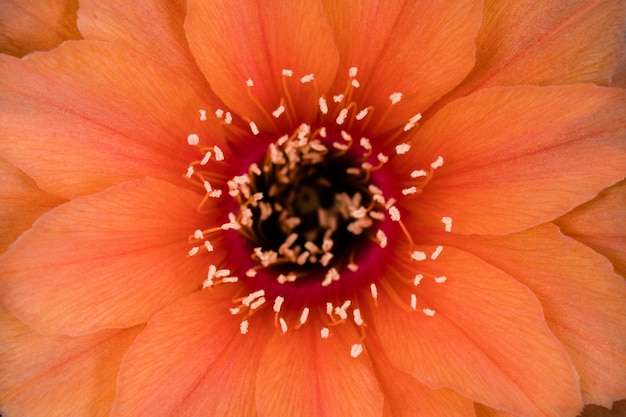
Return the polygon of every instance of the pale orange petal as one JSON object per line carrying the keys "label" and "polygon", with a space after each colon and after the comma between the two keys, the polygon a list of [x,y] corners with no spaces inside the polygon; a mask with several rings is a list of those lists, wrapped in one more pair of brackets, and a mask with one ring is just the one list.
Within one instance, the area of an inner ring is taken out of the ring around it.
{"label": "pale orange petal", "polygon": [[76,12],[78,8],[78,0],[3,0],[0,16],[0,52],[16,56],[22,56],[32,51],[52,49],[65,40],[72,39],[80,39],[81,35],[76,26]]}
{"label": "pale orange petal", "polygon": [[[282,69],[293,70],[293,77],[286,79],[294,106],[288,106],[299,115],[295,118],[304,121],[318,111],[315,91],[325,92],[333,81],[338,63],[338,57],[328,24],[325,19],[321,5],[316,0],[302,0],[294,2],[267,2],[256,0],[219,1],[189,0],[185,27],[191,50],[212,88],[225,103],[240,114],[250,118],[261,127],[271,125],[271,116],[265,117],[280,105],[280,98],[288,99],[283,87]],[[253,93],[267,112],[263,112],[248,96],[246,82],[250,77],[254,83]],[[314,74],[316,88],[301,86],[299,79],[307,74]]]}
{"label": "pale orange petal", "polygon": [[149,179],[120,184],[98,194],[77,198],[46,213],[8,249],[0,259],[0,289],[4,305],[21,320],[39,331],[56,334],[84,334],[105,327],[127,327],[144,322],[156,311],[179,297],[200,287],[206,274],[205,259],[189,259],[187,254],[191,246],[187,242],[187,238],[195,229],[202,226],[206,219],[195,212],[199,196],[159,180]]}
{"label": "pale orange petal", "polygon": [[174,74],[150,62],[126,47],[111,43],[84,41],[73,41],[62,45],[52,51],[32,54],[21,60],[6,56],[0,56],[0,93],[3,107],[0,113],[0,155],[31,176],[43,190],[66,198],[99,191],[107,186],[129,179],[152,176],[181,183],[188,162],[198,157],[196,150],[187,144],[188,134],[212,131],[206,123],[199,120],[199,109],[207,108],[200,91],[195,91]]}
{"label": "pale orange petal", "polygon": [[0,375],[0,412],[6,417],[52,417],[85,416],[101,417],[108,416],[114,399],[118,367],[122,357],[142,327],[120,330],[104,330],[87,336],[75,337],[60,336],[46,337],[40,335],[17,320],[4,310],[0,308],[0,361],[2,368]]}
{"label": "pale orange petal", "polygon": [[613,273],[611,265],[606,260],[583,245],[560,234],[554,225],[548,224],[531,230],[504,237],[477,237],[457,240],[460,245],[513,276],[532,290],[541,301],[548,326],[565,346],[580,376],[583,398],[587,402],[610,406],[614,400],[626,397],[626,284],[623,278]]}
{"label": "pale orange petal", "polygon": [[434,2],[430,0],[382,2],[341,1],[325,0],[324,5],[341,57],[341,62],[334,94],[340,93],[348,80],[348,68],[354,66],[358,68],[357,79],[362,86],[354,94],[355,100],[363,107],[371,105],[382,113],[390,104],[389,95],[395,92],[403,93],[401,102],[394,107],[394,111],[386,123],[387,127],[403,124],[418,112],[422,112],[458,84],[475,65],[475,40],[482,18],[482,0],[468,0],[449,2]]}
{"label": "pale orange petal", "polygon": [[299,329],[290,329],[284,334],[277,330],[271,337],[262,358],[257,375],[256,394],[258,413],[260,417],[287,417],[296,416],[305,417],[380,416],[383,409],[383,397],[373,371],[372,365],[366,349],[356,358],[351,357],[351,346],[359,341],[359,335],[353,326],[343,325],[332,328],[330,336],[324,340],[320,335],[320,330],[324,325],[318,317],[310,317],[308,322]]}
{"label": "pale orange petal", "polygon": [[547,85],[591,82],[608,86],[621,54],[626,26],[626,8],[623,0],[580,0],[564,2],[555,2],[536,0],[509,1],[505,0],[487,0],[485,6],[484,23],[478,36],[477,64],[466,80],[451,94],[445,98],[445,102],[467,95],[478,89],[497,86],[530,84]]}
{"label": "pale orange petal", "polygon": [[0,211],[0,253],[4,252],[8,246],[42,214],[65,201],[60,198],[41,191],[36,185],[32,179],[0,157]]}
{"label": "pale orange petal", "polygon": [[[394,178],[409,178],[412,169],[427,169],[437,156],[443,156],[444,165],[437,169],[421,195],[405,203],[411,218],[420,223],[440,224],[442,216],[453,217],[455,231],[461,233],[485,233],[498,234],[522,230],[551,220],[596,196],[598,192],[626,176],[626,111],[626,91],[590,85],[555,87],[507,87],[484,90],[449,104],[421,127],[414,137],[410,164],[399,157]],[[404,181],[399,186],[414,185]]]}
{"label": "pale orange petal", "polygon": [[[469,254],[447,246],[437,260],[421,262],[418,268],[413,264],[396,263],[390,268],[402,278],[412,280],[415,273],[423,273],[424,277],[418,287],[396,287],[399,301],[392,301],[387,291],[379,295],[379,305],[372,315],[374,327],[392,362],[432,388],[450,388],[465,396],[498,409],[526,416],[572,416],[582,408],[577,375],[564,349],[545,324],[540,304],[529,290],[501,271]],[[411,311],[409,305],[411,291],[417,295],[416,311]],[[433,277],[444,276],[448,279],[443,283],[436,283]],[[425,315],[423,309],[431,309],[434,315]]]}
{"label": "pale orange petal", "polygon": [[231,299],[233,292],[220,290],[197,292],[162,310],[149,321],[147,327],[137,338],[124,359],[120,370],[118,392],[111,416],[178,416],[255,416],[254,390],[255,374],[263,347],[268,339],[267,328],[271,321],[257,323],[254,318],[250,318],[250,332],[245,335],[240,334],[239,327],[240,318],[232,316],[227,309],[233,306]]}
{"label": "pale orange petal", "polygon": [[562,232],[584,243],[605,256],[612,262],[616,271],[626,278],[626,222],[626,181],[623,181],[605,190],[595,199],[579,207],[556,221]]}
{"label": "pale orange petal", "polygon": [[612,86],[622,88],[626,88],[626,47],[622,52],[621,58],[618,64],[610,84]]}

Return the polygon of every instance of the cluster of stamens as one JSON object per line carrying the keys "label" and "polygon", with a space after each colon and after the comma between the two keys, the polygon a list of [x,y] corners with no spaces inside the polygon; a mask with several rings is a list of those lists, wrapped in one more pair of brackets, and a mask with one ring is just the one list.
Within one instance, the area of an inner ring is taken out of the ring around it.
{"label": "cluster of stamens", "polygon": [[[215,233],[227,233],[232,230],[244,236],[250,244],[253,266],[245,270],[245,277],[234,274],[228,269],[210,265],[203,289],[251,279],[261,270],[268,272],[279,285],[294,285],[303,280],[318,280],[320,287],[327,287],[340,280],[344,271],[355,272],[359,269],[354,252],[373,241],[381,248],[387,247],[389,240],[382,227],[387,219],[398,225],[412,247],[413,239],[403,222],[395,198],[388,198],[372,180],[374,172],[380,169],[393,157],[405,154],[410,150],[410,143],[399,143],[392,154],[376,153],[368,137],[353,138],[349,132],[353,123],[366,123],[373,112],[373,107],[360,108],[351,100],[353,89],[361,87],[356,78],[356,68],[351,68],[349,81],[345,91],[332,97],[333,109],[328,104],[330,100],[323,96],[318,101],[320,120],[330,120],[316,129],[304,122],[290,132],[270,141],[262,161],[251,164],[245,172],[215,186],[208,164],[225,161],[224,151],[217,146],[201,146],[198,134],[189,134],[188,143],[198,148],[203,158],[190,164],[184,177],[204,189],[205,195],[199,207],[201,211],[213,199],[225,198],[226,194],[237,202],[238,211],[227,214],[228,221],[210,228],[196,230],[188,240],[193,246],[188,255],[194,256],[203,251],[213,252],[214,248],[208,237]],[[328,338],[331,327],[351,320],[358,327],[363,339],[365,323],[357,300],[341,300],[329,299],[325,301],[326,326],[320,329],[320,337]],[[248,294],[233,300],[236,305],[229,311],[234,315],[242,315],[240,330],[243,335],[248,332],[250,316],[268,305],[269,290],[257,287]],[[289,300],[278,290],[273,292],[274,325],[284,333],[290,328],[297,329],[307,322],[312,306],[301,306],[296,320],[291,325],[282,313]],[[425,169],[413,170],[410,176],[417,184],[402,189],[400,199],[418,195],[433,175],[434,170],[442,166],[443,158],[439,156]],[[214,113],[230,133],[245,134],[230,112],[218,108]],[[274,119],[295,117],[287,96],[271,114]],[[415,127],[422,116],[417,113],[388,140],[398,142],[402,135]],[[256,123],[245,116],[240,118],[253,136],[263,136]],[[424,251],[413,250],[409,255],[413,261],[423,261],[429,257]],[[372,301],[377,305],[378,288],[375,282],[369,282]],[[351,346],[351,355],[356,358],[364,349],[360,342]],[[390,97],[391,107],[401,101],[402,93],[392,93]],[[314,75],[308,74],[299,79],[303,85],[314,81]],[[408,303],[412,309],[417,310],[417,296],[413,293]],[[446,232],[451,230],[452,218],[442,217]],[[252,100],[258,104],[252,93],[253,81],[249,79],[246,83]],[[443,248],[439,245],[429,258],[435,261]],[[282,70],[283,80],[294,76],[291,70]],[[412,279],[413,286],[418,286],[423,276],[419,274]],[[435,310],[422,308],[424,315],[434,316]],[[206,120],[206,110],[200,110],[200,120]],[[434,277],[437,283],[444,283],[447,277]]]}

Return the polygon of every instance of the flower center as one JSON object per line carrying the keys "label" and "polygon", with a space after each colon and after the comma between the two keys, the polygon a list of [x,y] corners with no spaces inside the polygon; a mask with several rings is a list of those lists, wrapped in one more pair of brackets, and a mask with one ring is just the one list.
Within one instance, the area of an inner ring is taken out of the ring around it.
{"label": "flower center", "polygon": [[[240,328],[242,334],[247,334],[252,316],[272,305],[274,324],[284,333],[291,329],[297,329],[307,322],[311,309],[321,314],[320,337],[329,337],[332,326],[348,322],[356,326],[363,338],[366,324],[360,308],[363,302],[377,303],[379,276],[370,270],[371,263],[383,260],[382,253],[398,234],[412,250],[405,254],[411,262],[426,260],[426,253],[416,249],[412,235],[403,223],[395,199],[416,197],[444,161],[439,155],[427,169],[414,169],[409,176],[415,183],[389,196],[377,183],[378,174],[389,160],[408,153],[410,149],[410,132],[421,118],[418,113],[394,132],[386,132],[384,140],[370,141],[367,134],[373,106],[360,108],[351,98],[360,85],[356,79],[356,68],[351,68],[346,89],[331,100],[322,95],[318,100],[319,115],[313,122],[294,126],[297,112],[291,107],[286,79],[294,76],[291,70],[282,70],[285,97],[274,111],[264,111],[267,120],[288,120],[281,126],[292,126],[283,136],[261,131],[255,122],[245,116],[233,117],[230,112],[218,109],[214,112],[225,128],[226,141],[241,151],[242,143],[267,144],[266,153],[247,166],[206,167],[210,164],[224,164],[229,152],[218,147],[201,145],[198,134],[189,134],[188,143],[199,148],[203,159],[190,163],[185,177],[206,191],[198,210],[213,214],[222,212],[229,221],[212,227],[196,230],[189,240],[193,246],[188,255],[194,256],[203,251],[214,252],[211,235],[237,233],[245,238],[246,245],[234,244],[226,251],[234,251],[246,246],[247,256],[235,265],[210,264],[203,288],[214,288],[222,284],[239,283],[243,296],[236,296],[230,314],[242,316]],[[391,106],[373,124],[380,127],[392,107],[400,101],[401,93],[391,93]],[[410,300],[404,301],[406,309],[417,309],[417,295],[412,294]],[[358,356],[363,348],[359,340],[350,349],[351,356]],[[255,82],[247,80],[250,97],[258,107],[262,107],[251,92]],[[298,80],[303,84],[313,84],[314,75],[308,74]],[[418,274],[403,281],[418,285],[423,276]],[[429,258],[435,260],[443,248],[439,245]],[[444,217],[445,230],[450,231],[451,219]],[[368,301],[360,299],[364,287],[368,293]],[[423,308],[423,313],[431,317],[435,310]],[[200,120],[206,120],[206,110],[200,110]],[[236,172],[229,180],[224,178],[225,172]],[[445,277],[438,277],[436,282],[445,282]]]}

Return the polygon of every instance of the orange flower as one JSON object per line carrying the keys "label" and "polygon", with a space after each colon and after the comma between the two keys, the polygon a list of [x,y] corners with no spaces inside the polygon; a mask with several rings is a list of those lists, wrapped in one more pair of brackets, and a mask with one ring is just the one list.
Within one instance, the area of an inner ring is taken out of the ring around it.
{"label": "orange flower", "polygon": [[[0,165],[3,174],[0,285],[2,324],[0,411],[8,417],[41,415],[444,416],[575,416],[587,402],[606,405],[626,396],[626,288],[624,274],[623,180],[626,172],[626,92],[608,86],[621,57],[626,10],[622,1],[583,1],[563,7],[528,1],[390,2],[290,2],[149,0],[140,4],[86,1],[78,6],[78,39],[25,57],[0,56]],[[51,48],[36,41],[23,51]]]}

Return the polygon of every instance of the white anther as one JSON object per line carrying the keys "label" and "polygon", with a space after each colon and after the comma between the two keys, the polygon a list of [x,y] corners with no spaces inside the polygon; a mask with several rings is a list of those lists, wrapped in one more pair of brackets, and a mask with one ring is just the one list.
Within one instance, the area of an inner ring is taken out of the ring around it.
{"label": "white anther", "polygon": [[215,277],[218,278],[222,278],[227,276],[230,275],[230,270],[228,269],[220,269],[215,272]]}
{"label": "white anther", "polygon": [[350,263],[347,265],[348,270],[353,271],[351,272],[356,272],[359,268],[358,264]]}
{"label": "white anther", "polygon": [[353,344],[351,348],[351,357],[356,358],[363,352],[363,346],[360,344]]}
{"label": "white anther", "polygon": [[402,194],[405,195],[411,195],[416,193],[417,191],[417,187],[413,186],[411,187],[409,187],[402,190]]}
{"label": "white anther", "polygon": [[189,256],[193,256],[197,254],[199,250],[199,247],[193,247],[189,250],[188,254]]}
{"label": "white anther", "polygon": [[235,308],[230,308],[229,310],[232,315],[237,315],[242,310],[238,307],[233,307]]}
{"label": "white anther", "polygon": [[447,232],[451,232],[452,228],[452,218],[450,217],[442,217],[442,219],[441,220],[445,227],[445,231]]}
{"label": "white anther", "polygon": [[342,109],[336,119],[336,123],[339,125],[342,125],[345,121],[347,117],[348,113],[348,109],[347,108],[343,108],[345,109]]}
{"label": "white anther", "polygon": [[187,140],[188,144],[192,146],[195,146],[199,144],[199,136],[196,134],[190,134],[189,136],[188,134]]}
{"label": "white anther", "polygon": [[200,116],[200,120],[203,121],[207,120],[206,111],[207,110],[200,109],[199,112]]}
{"label": "white anther", "polygon": [[420,251],[413,251],[411,254],[411,258],[417,261],[422,261],[426,259],[427,257],[425,253]]}
{"label": "white anther", "polygon": [[415,310],[416,310],[417,306],[417,298],[416,294],[411,294],[411,299],[410,304],[412,309]]}
{"label": "white anther", "polygon": [[306,323],[309,313],[309,308],[307,307],[305,307],[302,312],[299,319],[299,323],[302,324]]}
{"label": "white anther", "polygon": [[209,161],[212,155],[213,154],[209,151],[207,151],[204,156],[200,163],[202,165],[206,165]]}
{"label": "white anther", "polygon": [[402,93],[398,92],[393,92],[389,97],[390,100],[392,105],[394,105],[401,101],[402,95]]}
{"label": "white anther", "polygon": [[254,269],[251,268],[247,270],[245,274],[246,276],[251,278],[257,275],[257,271]]}
{"label": "white anther", "polygon": [[347,312],[339,307],[335,307],[334,312],[337,315],[343,320],[345,320],[347,317]]}
{"label": "white anther", "polygon": [[425,308],[422,310],[424,314],[430,317],[434,316],[436,311],[431,309]]}
{"label": "white anther", "polygon": [[428,175],[426,171],[424,170],[413,170],[410,175],[412,179],[413,178],[423,177]]}
{"label": "white anther", "polygon": [[234,283],[238,282],[238,277],[232,276],[230,277],[226,277],[222,279],[222,282],[225,283]]}
{"label": "white anther", "polygon": [[327,132],[326,127],[323,127],[319,129],[319,133],[320,137],[325,138],[327,137]]}
{"label": "white anther", "polygon": [[250,305],[250,309],[253,310],[257,309],[259,307],[266,302],[266,301],[265,297],[260,297],[260,298],[256,300],[252,303]]}
{"label": "white anther", "polygon": [[280,105],[279,107],[272,112],[272,114],[275,118],[279,118],[284,112],[285,111],[285,107],[284,105]]}
{"label": "white anther", "polygon": [[358,68],[356,67],[350,67],[349,70],[349,77],[353,78],[356,77],[358,70]]}
{"label": "white anther", "polygon": [[349,146],[343,143],[335,142],[332,143],[332,144],[335,149],[341,150],[345,150],[349,149]]}
{"label": "white anther", "polygon": [[254,135],[258,135],[260,132],[255,122],[251,121],[249,122],[249,126],[251,130],[251,131]]}
{"label": "white anther", "polygon": [[245,320],[240,323],[240,330],[241,334],[247,334],[249,326],[249,324],[247,320]]}
{"label": "white anther", "polygon": [[374,282],[370,284],[370,289],[371,295],[373,299],[377,299],[378,294],[377,287]]}
{"label": "white anther", "polygon": [[360,140],[360,144],[363,148],[367,150],[371,150],[373,148],[369,139],[365,137],[362,137]]}
{"label": "white anther", "polygon": [[204,245],[206,249],[208,252],[212,252],[214,251],[214,247],[212,246],[211,242],[207,240],[207,241],[204,242]]}
{"label": "white anther", "polygon": [[262,172],[259,167],[256,163],[252,163],[249,168],[251,172],[253,172],[255,175],[260,176],[262,175]]}
{"label": "white anther", "polygon": [[310,252],[306,251],[304,251],[297,257],[296,262],[299,265],[304,265],[309,257],[310,256]]}
{"label": "white anther", "polygon": [[344,99],[344,95],[342,94],[337,95],[333,96],[333,100],[335,103],[339,103],[343,101]]}
{"label": "white anther", "polygon": [[389,157],[382,153],[380,153],[377,155],[377,159],[382,163],[384,163],[388,162],[389,158]]}
{"label": "white anther", "polygon": [[327,114],[329,109],[325,98],[324,97],[320,97],[319,100],[319,104],[320,112],[323,114]]}
{"label": "white anther", "polygon": [[222,190],[216,189],[218,190],[213,190],[213,191],[209,193],[209,197],[213,198],[217,198],[221,197],[222,193]]}
{"label": "white anther", "polygon": [[[321,257],[320,262],[320,264],[325,267],[328,266],[328,265],[330,261],[333,257],[334,256],[333,253],[329,252],[327,252]],[[334,268],[332,268],[328,271],[327,276],[332,270],[333,272]]]}
{"label": "white anther", "polygon": [[390,216],[393,222],[394,221],[398,221],[402,218],[401,217],[399,210],[395,206],[391,206],[388,210]]}
{"label": "white anther", "polygon": [[326,313],[329,315],[331,315],[333,310],[333,306],[331,302],[327,302],[326,305]]}
{"label": "white anther", "polygon": [[193,166],[189,166],[185,175],[186,177],[186,178],[190,179],[193,175],[194,174],[194,170]]}
{"label": "white anther", "polygon": [[334,244],[333,240],[328,237],[326,237],[323,239],[322,246],[322,250],[325,252],[327,252],[331,250]]}
{"label": "white anther", "polygon": [[[277,142],[276,142],[278,146],[282,146],[283,145],[288,141],[289,137],[290,136],[286,134],[278,138]],[[270,146],[275,148],[275,146],[276,145],[272,144]]]}
{"label": "white anther", "polygon": [[435,250],[431,255],[430,258],[433,260],[437,259],[438,255],[439,256],[443,249],[443,246],[439,245],[441,246],[437,246]]}
{"label": "white anther", "polygon": [[397,145],[395,148],[397,154],[399,155],[407,153],[410,149],[410,145],[406,143],[404,143]]}
{"label": "white anther", "polygon": [[280,328],[281,326],[281,331],[284,335],[288,329],[287,326],[286,322],[283,317],[279,318]]}
{"label": "white anther", "polygon": [[248,306],[255,300],[258,298],[262,297],[265,295],[265,291],[262,289],[251,293],[247,296],[241,301],[243,305]]}
{"label": "white anther", "polygon": [[213,190],[211,185],[209,181],[205,180],[203,183],[203,185],[207,193],[209,193]]}
{"label": "white anther", "polygon": [[194,231],[194,235],[193,235],[195,239],[203,239],[204,237],[204,235],[202,231],[203,230],[197,229]]}
{"label": "white anther", "polygon": [[341,309],[345,311],[349,308],[351,304],[351,300],[347,300],[342,304]]}
{"label": "white anther", "polygon": [[359,310],[358,308],[353,310],[353,318],[356,325],[361,326],[364,322],[361,316],[360,309]]}
{"label": "white anther", "polygon": [[322,282],[322,286],[326,286],[330,285],[333,281],[335,281],[339,280],[340,276],[340,275],[336,268],[330,268],[326,273],[324,281]]}
{"label": "white anther", "polygon": [[284,76],[290,77],[293,76],[293,71],[289,69],[283,69],[281,73]]}
{"label": "white anther", "polygon": [[351,85],[355,88],[359,88],[360,86],[360,82],[359,84],[358,80],[354,79],[351,81]]}
{"label": "white anther", "polygon": [[423,275],[421,274],[416,274],[414,278],[413,284],[414,286],[418,286],[422,280],[423,279]]}
{"label": "white anther", "polygon": [[355,116],[356,120],[361,120],[366,117],[369,111],[368,108],[364,108]]}
{"label": "white anther", "polygon": [[281,309],[282,305],[284,301],[284,297],[280,296],[277,296],[275,299],[273,306],[273,310],[275,313],[279,313]]}
{"label": "white anther", "polygon": [[214,145],[213,148],[215,155],[215,159],[218,161],[223,161],[224,159],[224,154],[222,150],[216,145]]}
{"label": "white anther", "polygon": [[226,112],[225,115],[224,120],[226,124],[231,124],[233,120],[232,115],[230,112]]}
{"label": "white anther", "polygon": [[[381,212],[377,211],[370,211],[369,214],[369,216],[373,219],[377,220],[382,221],[385,219],[385,214]],[[383,202],[384,204],[384,201]]]}
{"label": "white anther", "polygon": [[388,240],[387,236],[386,235],[382,230],[378,230],[376,233],[376,238],[378,241],[381,248],[385,248],[387,246]]}
{"label": "white anther", "polygon": [[403,130],[406,132],[413,128],[422,117],[423,116],[419,113],[409,119],[409,122],[405,125]]}
{"label": "white anther", "polygon": [[329,337],[329,329],[325,327],[321,329],[320,334],[321,338],[325,339]]}
{"label": "white anther", "polygon": [[438,156],[436,160],[432,163],[431,162],[431,167],[434,169],[436,169],[442,166],[444,162],[443,158],[442,156]]}
{"label": "white anther", "polygon": [[216,109],[215,114],[216,117],[220,119],[224,116],[225,113],[224,110],[220,109]]}
{"label": "white anther", "polygon": [[447,281],[447,277],[445,276],[441,276],[439,277],[435,277],[434,280],[437,283],[443,283]]}
{"label": "white anther", "polygon": [[395,204],[396,200],[394,198],[390,198],[390,199],[386,201],[385,206],[385,208],[389,210],[389,208],[393,206]]}
{"label": "white anther", "polygon": [[359,176],[362,172],[363,171],[359,168],[354,167],[350,167],[346,169],[346,173],[350,175],[352,175]]}
{"label": "white anther", "polygon": [[254,85],[254,83],[252,79],[250,78],[249,77],[246,81],[246,85],[249,87],[255,86]]}
{"label": "white anther", "polygon": [[304,76],[300,79],[300,82],[304,84],[305,83],[307,83],[313,81],[314,77],[314,74],[311,73]]}
{"label": "white anther", "polygon": [[359,207],[361,208],[351,210],[350,213],[351,217],[357,219],[361,218],[367,215],[367,208],[363,207]]}
{"label": "white anther", "polygon": [[209,269],[207,275],[207,279],[213,279],[217,270],[216,266],[212,264],[209,267]]}

